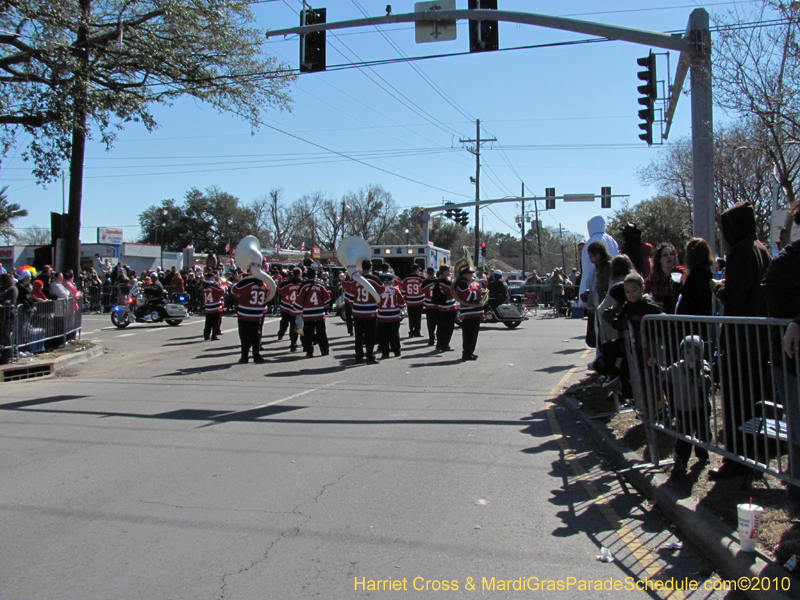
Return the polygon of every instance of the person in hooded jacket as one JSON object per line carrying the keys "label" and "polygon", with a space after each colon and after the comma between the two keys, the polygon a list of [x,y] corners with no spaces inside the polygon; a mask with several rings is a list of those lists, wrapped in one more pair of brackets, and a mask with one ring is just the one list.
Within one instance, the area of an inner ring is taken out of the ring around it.
{"label": "person in hooded jacket", "polygon": [[[755,435],[745,435],[740,429],[741,425],[752,418],[753,402],[758,399],[753,394],[760,394],[760,390],[767,389],[768,383],[760,380],[760,374],[766,373],[767,347],[758,348],[762,342],[757,336],[748,335],[741,326],[729,325],[723,328],[720,340],[720,376],[723,394],[723,414],[725,447],[729,452],[752,459],[757,459],[757,440]],[[711,280],[711,290],[722,304],[725,316],[766,317],[766,310],[761,294],[761,280],[771,261],[769,251],[758,241],[754,206],[747,202],[738,202],[720,216],[721,232],[728,249],[726,256],[726,275],[724,281]],[[745,475],[748,468],[738,462],[726,459],[721,466],[708,474],[711,480]],[[736,326],[741,328],[736,336]]]}
{"label": "person in hooded jacket", "polygon": [[[779,398],[784,408],[789,440],[789,475],[800,480],[800,389],[798,385],[800,361],[797,356],[800,343],[800,239],[783,248],[779,254],[770,264],[763,279],[763,289],[765,300],[770,317],[793,320],[782,337],[776,330],[771,337],[772,374]],[[789,514],[795,519],[800,518],[800,487],[787,483],[786,503]],[[800,201],[796,201],[792,208],[792,215],[795,224],[800,225]]]}
{"label": "person in hooded jacket", "polygon": [[[618,244],[613,237],[605,233],[606,225],[605,219],[599,213],[588,220],[587,227],[589,237],[581,252],[581,280],[578,295],[583,299],[586,292],[591,296],[591,288],[593,280],[594,266],[588,251],[589,246],[594,242],[598,241],[604,243],[610,260],[619,254]],[[595,340],[595,315],[593,310],[587,310],[587,345],[590,339]]]}

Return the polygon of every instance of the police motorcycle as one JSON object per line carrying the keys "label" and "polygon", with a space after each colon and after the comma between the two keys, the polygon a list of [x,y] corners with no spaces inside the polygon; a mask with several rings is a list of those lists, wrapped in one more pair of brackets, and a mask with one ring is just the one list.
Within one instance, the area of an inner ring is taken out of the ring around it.
{"label": "police motorcycle", "polygon": [[185,305],[180,303],[168,302],[161,295],[151,296],[136,282],[125,297],[124,303],[113,307],[111,314],[112,324],[118,328],[122,329],[134,322],[141,323],[152,323],[165,322],[171,326],[179,326],[182,320],[190,318]]}

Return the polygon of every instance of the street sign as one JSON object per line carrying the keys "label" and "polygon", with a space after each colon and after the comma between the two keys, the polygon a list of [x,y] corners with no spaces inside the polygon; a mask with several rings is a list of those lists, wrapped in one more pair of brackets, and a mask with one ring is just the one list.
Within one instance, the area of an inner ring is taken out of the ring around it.
{"label": "street sign", "polygon": [[[423,43],[441,41],[449,41],[457,39],[456,21],[432,21],[419,21],[415,22],[415,39],[416,43]],[[437,1],[415,2],[415,12],[424,12],[429,11],[434,12],[440,10],[456,10],[456,0],[439,0]]]}
{"label": "street sign", "polygon": [[595,194],[564,194],[563,199],[566,202],[593,202],[595,198]]}

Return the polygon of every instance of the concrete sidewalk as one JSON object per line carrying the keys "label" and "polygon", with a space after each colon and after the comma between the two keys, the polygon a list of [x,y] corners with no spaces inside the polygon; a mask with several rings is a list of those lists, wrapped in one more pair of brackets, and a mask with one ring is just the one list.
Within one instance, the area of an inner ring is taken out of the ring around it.
{"label": "concrete sidewalk", "polygon": [[737,532],[704,507],[690,497],[684,499],[669,482],[665,474],[659,470],[636,468],[648,464],[639,455],[619,444],[612,432],[602,423],[588,417],[587,413],[580,409],[579,399],[564,395],[565,405],[576,419],[581,421],[600,448],[609,455],[617,470],[628,469],[622,477],[655,503],[665,516],[670,519],[681,532],[723,572],[726,580],[738,580],[742,578],[767,578],[778,581],[788,577],[790,582],[788,592],[771,591],[741,590],[750,598],[762,600],[771,599],[787,600],[800,597],[800,582],[781,566],[776,564],[759,552],[751,553],[741,552]]}

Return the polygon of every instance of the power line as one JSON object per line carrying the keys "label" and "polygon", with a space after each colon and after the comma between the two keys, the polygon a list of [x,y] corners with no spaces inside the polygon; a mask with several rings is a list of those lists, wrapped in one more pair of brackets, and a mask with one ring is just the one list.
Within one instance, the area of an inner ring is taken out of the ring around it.
{"label": "power line", "polygon": [[[442,90],[440,86],[431,80],[426,73],[416,66],[412,61],[406,64],[408,64],[423,80],[430,87],[452,107],[469,121],[474,121],[474,118],[469,114],[448,95]],[[374,27],[381,35],[400,56],[404,58],[409,58],[392,39],[384,32],[382,28],[376,25]],[[358,8],[365,17],[369,16],[363,8],[357,0],[352,0],[353,4]]]}

